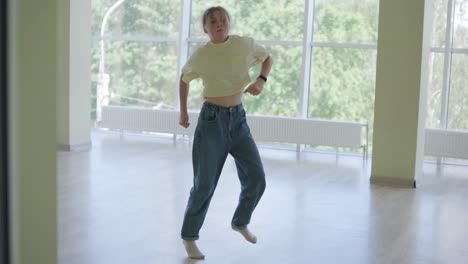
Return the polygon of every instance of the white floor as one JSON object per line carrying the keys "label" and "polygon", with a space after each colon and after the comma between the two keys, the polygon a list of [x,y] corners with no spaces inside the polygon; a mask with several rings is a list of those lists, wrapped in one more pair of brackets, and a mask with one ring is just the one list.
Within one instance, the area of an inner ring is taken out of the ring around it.
{"label": "white floor", "polygon": [[172,140],[150,136],[126,135],[121,139],[119,133],[93,132],[93,150],[58,154],[59,264],[84,264],[217,263],[276,263],[365,264],[369,263],[408,264],[468,264],[468,166],[438,166],[428,163],[424,164],[424,174],[417,179],[417,190],[369,185],[370,164],[363,162],[362,157],[321,154],[306,152],[298,160],[295,151],[260,148],[267,177],[267,189],[253,217],[250,228],[259,238],[257,245],[250,244],[230,228],[230,221],[236,205],[240,188],[233,160],[227,161],[198,242],[200,248],[207,257],[204,261],[187,260],[179,235],[182,219],[192,180],[190,143],[180,140],[174,147]]}

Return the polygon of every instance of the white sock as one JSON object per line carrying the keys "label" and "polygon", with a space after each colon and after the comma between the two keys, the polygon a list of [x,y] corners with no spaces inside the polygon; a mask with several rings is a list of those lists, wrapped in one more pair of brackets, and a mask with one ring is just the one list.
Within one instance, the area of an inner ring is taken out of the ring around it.
{"label": "white sock", "polygon": [[234,230],[242,234],[243,237],[248,241],[255,244],[257,241],[257,237],[249,231],[250,230],[246,227],[242,229],[236,228],[237,227],[232,227],[233,229]]}
{"label": "white sock", "polygon": [[183,240],[183,243],[185,247],[187,253],[190,258],[195,259],[204,259],[205,257],[198,248],[196,244],[195,240]]}

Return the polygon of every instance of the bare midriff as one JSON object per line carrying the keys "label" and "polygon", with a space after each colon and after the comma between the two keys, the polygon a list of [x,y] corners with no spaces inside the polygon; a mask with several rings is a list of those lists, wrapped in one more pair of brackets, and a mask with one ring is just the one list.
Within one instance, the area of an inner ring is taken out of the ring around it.
{"label": "bare midriff", "polygon": [[240,92],[240,93],[228,96],[218,97],[205,97],[205,101],[218,105],[229,107],[237,105],[241,103],[242,92]]}

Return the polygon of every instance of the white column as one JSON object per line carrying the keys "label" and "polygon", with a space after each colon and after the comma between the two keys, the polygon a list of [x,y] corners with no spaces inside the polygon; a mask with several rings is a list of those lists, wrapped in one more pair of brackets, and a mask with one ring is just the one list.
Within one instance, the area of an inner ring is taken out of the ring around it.
{"label": "white column", "polygon": [[60,20],[58,24],[59,37],[57,41],[60,54],[58,58],[59,62],[59,74],[58,78],[59,88],[57,95],[57,103],[58,107],[57,116],[58,121],[57,124],[58,144],[61,149],[68,150],[72,150],[85,147],[86,148],[91,145],[90,136],[91,123],[90,110],[91,87],[90,62],[91,40],[91,0],[67,0],[65,1],[59,1],[59,7],[61,11],[58,15]]}
{"label": "white column", "polygon": [[392,184],[409,187],[415,187],[417,174],[420,170],[423,150],[423,134],[425,113],[424,92],[421,87],[421,76],[423,45],[424,12],[425,0],[408,1],[404,0],[382,0],[380,4],[379,16],[378,47],[374,120],[374,128],[371,183]]}

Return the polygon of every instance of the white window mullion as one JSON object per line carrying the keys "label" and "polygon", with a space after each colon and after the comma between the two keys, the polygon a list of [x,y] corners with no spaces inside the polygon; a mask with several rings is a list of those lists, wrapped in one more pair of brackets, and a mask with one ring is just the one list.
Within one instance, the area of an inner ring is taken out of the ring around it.
{"label": "white window mullion", "polygon": [[92,39],[96,41],[126,41],[143,42],[160,43],[177,42],[179,38],[173,37],[165,37],[149,35],[127,35],[111,34],[107,34],[109,35],[96,36],[92,36]]}
{"label": "white window mullion", "polygon": [[178,110],[180,105],[179,98],[179,80],[181,73],[182,68],[188,57],[189,48],[188,41],[190,33],[191,13],[191,0],[181,0],[180,28],[179,34],[178,45],[178,64],[176,78],[176,100],[175,104]]}
{"label": "white window mullion", "polygon": [[454,26],[454,15],[455,5],[454,0],[449,0],[448,3],[447,18],[447,22],[445,44],[444,57],[443,80],[441,96],[441,106],[440,121],[439,128],[447,128],[448,120],[448,107],[450,83],[450,79],[452,59],[453,34]]}
{"label": "white window mullion", "polygon": [[452,48],[452,54],[468,54],[468,49],[466,48]]}
{"label": "white window mullion", "polygon": [[314,11],[314,0],[306,0],[306,7],[304,19],[305,27],[303,39],[303,53],[301,74],[300,83],[299,116],[303,118],[308,118],[309,102],[310,87],[311,73],[312,47],[311,43],[313,42],[313,33]]}
{"label": "white window mullion", "polygon": [[[276,39],[272,40],[262,40],[256,39],[255,42],[261,45],[278,45],[295,47],[296,46],[301,46],[303,45],[303,41],[289,40],[280,40]],[[188,41],[192,43],[205,43],[210,40],[206,36],[205,38],[195,37],[189,37]]]}
{"label": "white window mullion", "polygon": [[341,48],[360,49],[367,49],[376,50],[378,45],[374,44],[354,43],[348,43],[328,42],[312,42],[312,48],[317,47],[336,48]]}

